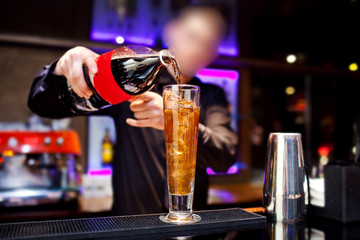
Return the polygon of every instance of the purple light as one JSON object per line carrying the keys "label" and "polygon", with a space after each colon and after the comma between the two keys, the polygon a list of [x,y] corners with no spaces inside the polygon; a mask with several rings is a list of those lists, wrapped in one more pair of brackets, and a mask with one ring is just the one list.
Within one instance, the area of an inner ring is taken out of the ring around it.
{"label": "purple light", "polygon": [[127,36],[126,38],[126,42],[128,42],[136,44],[142,44],[150,46],[154,46],[154,41],[155,43],[154,39],[142,37],[131,36]]}
{"label": "purple light", "polygon": [[208,175],[212,175],[216,174],[209,166],[208,168],[207,166],[206,171]]}
{"label": "purple light", "polygon": [[218,53],[222,55],[233,56],[237,56],[238,54],[238,49],[234,47],[230,47],[220,46],[218,50],[220,52]]}
{"label": "purple light", "polygon": [[231,174],[235,174],[239,172],[239,168],[238,168],[237,164],[234,164],[234,165],[230,167],[226,173],[220,173],[216,172],[209,167],[206,168],[206,171],[208,175],[222,175]]}
{"label": "purple light", "polygon": [[228,169],[227,174],[234,174],[238,172],[238,170],[239,170],[237,165],[234,165]]}
{"label": "purple light", "polygon": [[223,78],[227,78],[231,80],[235,81],[238,79],[239,75],[237,71],[230,70],[226,70],[214,69],[204,68],[206,69],[202,69],[197,75],[201,78],[201,76],[206,77],[212,77]]}
{"label": "purple light", "polygon": [[123,37],[113,33],[108,32],[104,32],[92,31],[91,32],[90,36],[92,40],[104,41],[115,42],[119,44],[118,39],[120,37],[122,37],[126,43],[139,44],[150,46],[154,46],[155,41],[151,38],[142,37],[134,36],[126,36],[126,38]]}
{"label": "purple light", "polygon": [[221,202],[224,203],[234,203],[236,201],[236,197],[231,192],[224,190],[214,189],[210,189],[210,191],[209,195],[216,196],[216,198],[222,199],[221,200]]}
{"label": "purple light", "polygon": [[216,172],[209,167],[206,168],[207,174],[210,175],[220,175],[233,174],[237,174],[239,173],[241,169],[246,169],[247,167],[247,165],[245,163],[237,162],[235,164],[230,167],[226,173],[221,173]]}
{"label": "purple light", "polygon": [[119,36],[113,33],[106,32],[102,32],[92,31],[90,35],[90,36],[92,40],[109,41],[114,41],[112,40],[117,38],[115,37]]}
{"label": "purple light", "polygon": [[105,169],[92,169],[88,171],[88,175],[91,176],[108,176],[112,175],[112,170],[111,168],[107,168]]}

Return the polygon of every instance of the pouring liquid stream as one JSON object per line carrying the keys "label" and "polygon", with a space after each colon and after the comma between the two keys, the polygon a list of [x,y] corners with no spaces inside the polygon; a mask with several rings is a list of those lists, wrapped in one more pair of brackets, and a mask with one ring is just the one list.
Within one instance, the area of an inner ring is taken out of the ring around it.
{"label": "pouring liquid stream", "polygon": [[[167,58],[165,61],[166,63],[171,64],[172,67],[174,72],[175,78],[176,81],[178,85],[182,84],[181,83],[180,78],[181,74],[180,76],[180,70],[176,61],[174,58]],[[181,87],[179,86],[179,90],[180,100],[183,96],[183,95]]]}

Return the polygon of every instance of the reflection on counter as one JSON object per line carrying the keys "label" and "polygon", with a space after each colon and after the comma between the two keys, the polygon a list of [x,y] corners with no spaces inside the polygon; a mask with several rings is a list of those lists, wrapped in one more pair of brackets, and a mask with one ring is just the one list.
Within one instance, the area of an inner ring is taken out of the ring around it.
{"label": "reflection on counter", "polygon": [[325,235],[323,232],[316,229],[313,229],[306,227],[305,223],[301,224],[293,224],[280,222],[277,222],[273,223],[268,223],[268,225],[269,239],[274,240],[282,240],[293,239],[316,240],[325,239]]}

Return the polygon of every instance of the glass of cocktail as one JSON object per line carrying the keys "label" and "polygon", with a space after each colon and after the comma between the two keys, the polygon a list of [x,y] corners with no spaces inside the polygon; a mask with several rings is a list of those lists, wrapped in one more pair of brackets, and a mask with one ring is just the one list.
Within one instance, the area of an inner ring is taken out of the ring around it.
{"label": "glass of cocktail", "polygon": [[169,213],[165,216],[160,217],[161,220],[168,223],[180,224],[193,223],[200,220],[200,216],[192,212],[192,208],[194,191],[195,176],[198,134],[199,116],[200,110],[199,101],[200,89],[198,86],[183,84],[177,85],[168,85],[164,87],[163,97],[164,105],[164,120],[167,168],[167,178],[169,198]]}

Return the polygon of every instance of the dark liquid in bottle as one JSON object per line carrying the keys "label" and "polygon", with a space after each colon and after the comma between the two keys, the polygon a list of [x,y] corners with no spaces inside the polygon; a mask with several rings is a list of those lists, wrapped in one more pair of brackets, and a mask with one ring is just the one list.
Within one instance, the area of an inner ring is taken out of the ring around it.
{"label": "dark liquid in bottle", "polygon": [[154,83],[157,79],[162,66],[157,56],[152,56],[148,57],[141,57],[123,58],[115,59],[111,60],[111,65],[112,73],[116,82],[122,89],[125,93],[132,95],[137,95],[145,92],[153,87]]}
{"label": "dark liquid in bottle", "polygon": [[[158,56],[139,56],[137,57],[129,57],[113,59],[111,61],[111,68],[112,74],[119,87],[126,93],[130,95],[139,95],[151,89],[159,78],[159,74],[163,66]],[[94,94],[88,99],[83,98],[75,94],[68,82],[65,90],[64,88],[61,98],[65,105],[72,106],[71,111],[74,112],[92,112],[112,105],[104,100],[98,93],[92,84],[89,76],[87,67],[84,65],[84,77],[87,84]],[[166,56],[162,58],[166,64],[171,64],[174,69],[176,80],[179,84],[180,73],[175,59]]]}
{"label": "dark liquid in bottle", "polygon": [[[145,92],[149,90],[153,87],[154,83],[158,78],[158,74],[162,68],[162,65],[160,61],[158,56],[148,56],[146,57],[142,57],[120,58],[111,60],[111,65],[112,73],[116,82],[122,89],[122,90],[131,95],[137,95]],[[179,83],[180,78],[180,74],[179,69],[177,65],[176,60],[168,57],[164,57],[164,61],[169,64],[173,66],[177,83]]]}

